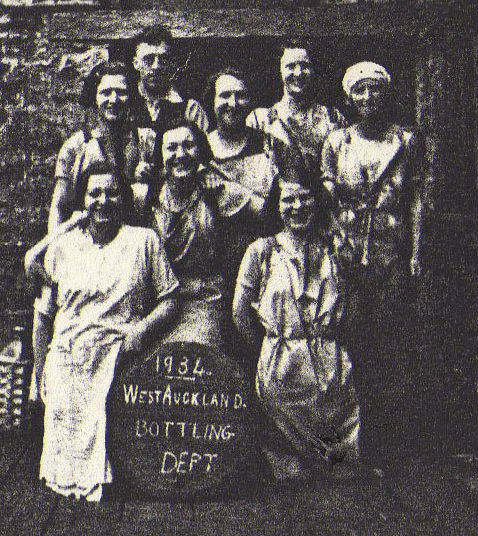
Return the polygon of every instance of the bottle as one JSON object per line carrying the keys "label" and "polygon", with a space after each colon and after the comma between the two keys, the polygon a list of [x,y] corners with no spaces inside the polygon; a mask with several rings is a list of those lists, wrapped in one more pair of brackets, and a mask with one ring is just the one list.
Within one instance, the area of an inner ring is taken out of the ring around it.
{"label": "bottle", "polygon": [[27,330],[22,326],[15,326],[13,329],[13,339],[0,353],[0,428],[11,429],[12,426],[16,428],[20,427],[25,404],[26,382],[26,378],[29,368],[27,353],[28,344],[27,339]]}
{"label": "bottle", "polygon": [[1,356],[2,360],[9,362],[13,362],[22,360],[23,354],[24,343],[25,335],[25,328],[21,326],[15,326],[13,329],[13,339],[1,352]]}

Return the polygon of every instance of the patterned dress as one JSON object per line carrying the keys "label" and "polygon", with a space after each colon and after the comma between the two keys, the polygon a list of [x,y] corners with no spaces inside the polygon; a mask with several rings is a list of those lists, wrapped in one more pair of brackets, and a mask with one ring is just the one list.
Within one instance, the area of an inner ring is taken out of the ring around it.
{"label": "patterned dress", "polygon": [[338,324],[341,310],[341,300],[336,268],[328,249],[319,243],[309,243],[302,249],[297,249],[285,233],[280,233],[273,238],[259,239],[249,247],[242,262],[238,278],[236,293],[243,288],[251,289],[257,297],[254,307],[265,332],[259,359],[256,380],[257,393],[266,413],[296,451],[298,457],[281,456],[276,445],[267,447],[266,452],[277,477],[289,476],[294,467],[300,472],[300,459],[314,466],[323,462],[327,445],[340,446],[350,459],[355,459],[358,455],[359,410],[353,385],[351,363],[347,353],[339,338]]}
{"label": "patterned dress", "polygon": [[338,203],[338,218],[354,251],[357,261],[375,271],[384,273],[392,268],[406,271],[412,252],[412,217],[411,208],[414,190],[420,187],[414,137],[410,133],[393,124],[382,141],[368,140],[360,136],[355,126],[339,130],[331,134],[324,144],[322,159],[322,170],[325,180],[333,184],[335,197]]}
{"label": "patterned dress", "polygon": [[387,458],[390,445],[398,446],[408,441],[404,436],[404,424],[410,422],[416,393],[417,357],[415,344],[419,322],[414,309],[414,296],[410,276],[410,262],[414,246],[413,211],[414,200],[422,185],[419,154],[413,134],[395,125],[391,125],[381,141],[364,139],[354,126],[336,131],[326,140],[323,151],[322,170],[326,180],[332,184],[337,204],[337,217],[344,232],[347,251],[341,251],[350,269],[351,287],[347,318],[349,343],[353,346],[356,359],[356,383],[360,393],[362,416],[361,453],[375,462],[382,455]]}
{"label": "patterned dress", "polygon": [[167,182],[163,186],[152,210],[152,225],[159,235],[181,285],[179,294],[181,307],[178,318],[166,336],[164,342],[174,342],[183,341],[201,343],[224,351],[226,314],[224,306],[224,280],[217,248],[218,235],[221,224],[242,210],[249,203],[249,195],[243,196],[240,191],[237,196],[224,192],[217,196],[199,186],[179,208],[174,205]]}
{"label": "patterned dress", "polygon": [[105,444],[106,424],[105,402],[113,377],[116,360],[122,345],[124,325],[141,319],[164,297],[169,294],[179,285],[156,235],[152,230],[136,227],[122,226],[113,240],[102,246],[95,244],[88,233],[80,229],[73,230],[60,237],[47,249],[44,266],[55,284],[56,291],[44,289],[43,295],[35,304],[36,310],[54,319],[53,337],[46,359],[42,380],[41,395],[45,405],[44,438],[39,477],[44,478],[48,486],[62,494],[88,495],[99,486],[112,480],[111,470],[107,460]]}
{"label": "patterned dress", "polygon": [[270,108],[257,108],[247,117],[247,124],[254,128],[262,130],[274,138],[279,140],[294,151],[296,158],[300,158],[308,170],[316,174],[320,168],[320,159],[324,141],[331,132],[346,125],[345,117],[336,109],[328,107],[314,102],[304,109],[298,107],[288,96],[284,95],[282,99]]}

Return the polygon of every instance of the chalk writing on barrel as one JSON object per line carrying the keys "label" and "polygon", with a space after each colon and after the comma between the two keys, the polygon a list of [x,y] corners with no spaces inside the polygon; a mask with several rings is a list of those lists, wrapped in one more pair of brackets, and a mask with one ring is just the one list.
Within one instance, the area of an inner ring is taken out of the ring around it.
{"label": "chalk writing on barrel", "polygon": [[191,473],[194,469],[201,470],[206,473],[211,472],[214,468],[214,462],[218,459],[218,454],[212,453],[203,453],[184,451],[176,454],[170,451],[165,451],[162,458],[161,471],[162,474],[177,473]]}
{"label": "chalk writing on barrel", "polygon": [[136,437],[141,438],[147,436],[151,437],[178,438],[211,441],[223,441],[227,442],[234,438],[235,434],[230,424],[207,423],[203,423],[179,421],[148,421],[144,419],[137,419],[135,427],[135,433]]}
{"label": "chalk writing on barrel", "polygon": [[145,404],[150,405],[177,406],[214,407],[218,408],[239,410],[247,407],[241,394],[237,393],[232,394],[201,391],[183,391],[173,390],[169,382],[165,389],[141,389],[138,384],[123,384],[124,397],[124,401],[126,405]]}
{"label": "chalk writing on barrel", "polygon": [[156,356],[156,372],[164,374],[167,379],[174,379],[186,381],[195,381],[197,377],[201,378],[203,375],[210,376],[212,375],[211,371],[205,369],[202,364],[201,358],[190,359],[189,357],[183,356],[176,360],[172,355],[167,355],[163,357],[158,353]]}
{"label": "chalk writing on barrel", "polygon": [[123,370],[115,379],[109,399],[110,425],[108,438],[117,472],[121,472],[132,487],[153,495],[166,493],[176,497],[183,497],[225,489],[234,485],[235,478],[242,481],[245,468],[257,458],[254,441],[255,433],[251,417],[253,410],[250,382],[232,358],[218,353],[213,349],[193,343],[173,343],[158,347]]}

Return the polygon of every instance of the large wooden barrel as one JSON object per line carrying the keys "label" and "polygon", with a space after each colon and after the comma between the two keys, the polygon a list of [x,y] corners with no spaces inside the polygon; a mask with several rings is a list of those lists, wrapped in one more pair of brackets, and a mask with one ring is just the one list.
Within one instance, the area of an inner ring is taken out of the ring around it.
{"label": "large wooden barrel", "polygon": [[193,496],[226,493],[243,482],[258,458],[255,438],[252,389],[246,375],[233,360],[208,347],[193,343],[173,343],[154,348],[117,371],[108,399],[108,421],[107,446],[116,476],[132,489],[154,497],[160,496],[186,498]]}

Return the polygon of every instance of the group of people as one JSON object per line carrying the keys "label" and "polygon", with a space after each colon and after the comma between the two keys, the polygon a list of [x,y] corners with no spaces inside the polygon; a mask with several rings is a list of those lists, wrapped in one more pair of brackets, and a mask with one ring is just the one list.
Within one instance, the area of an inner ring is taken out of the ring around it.
{"label": "group of people", "polygon": [[47,236],[26,254],[26,273],[42,282],[35,304],[33,338],[35,366],[30,397],[42,399],[45,408],[43,449],[39,475],[55,492],[99,501],[103,486],[113,480],[106,450],[106,399],[118,361],[130,359],[153,338],[160,342],[193,341],[216,349],[254,368],[255,389],[268,430],[258,439],[272,474],[279,480],[313,475],[321,465],[356,464],[359,458],[359,429],[367,417],[360,389],[356,393],[352,364],[371,353],[381,353],[386,376],[386,348],[376,343],[374,334],[385,328],[392,338],[398,316],[402,314],[404,281],[420,271],[419,245],[421,200],[420,154],[413,134],[388,120],[387,107],[392,96],[390,75],[383,66],[370,62],[357,63],[344,72],[343,89],[358,118],[350,127],[341,112],[314,101],[314,67],[308,50],[296,42],[284,45],[279,59],[284,96],[270,108],[252,108],[249,80],[241,71],[228,66],[211,77],[207,89],[209,115],[197,100],[183,98],[173,84],[177,68],[172,37],[161,27],[143,33],[135,43],[133,65],[137,78],[123,63],[102,63],[85,81],[81,100],[88,109],[88,121],[62,145],[57,161]]}

